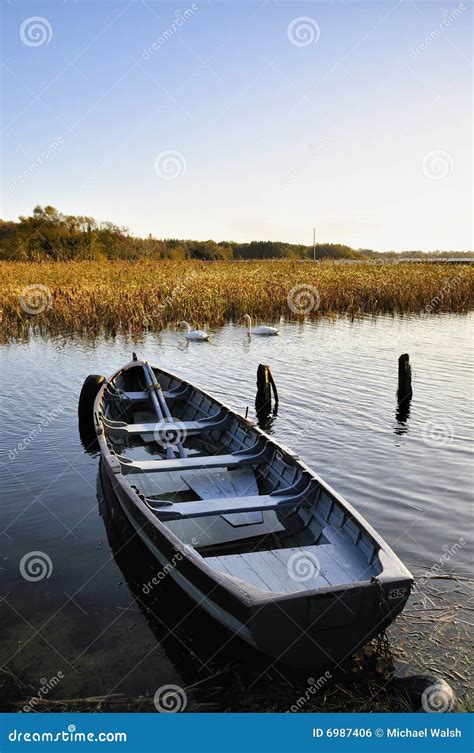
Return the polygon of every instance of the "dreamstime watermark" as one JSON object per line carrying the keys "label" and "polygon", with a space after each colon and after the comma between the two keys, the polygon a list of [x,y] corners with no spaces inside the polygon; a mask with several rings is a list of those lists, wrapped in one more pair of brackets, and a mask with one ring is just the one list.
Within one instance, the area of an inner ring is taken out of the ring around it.
{"label": "dreamstime watermark", "polygon": [[320,304],[320,296],[316,287],[308,284],[299,284],[290,290],[287,297],[288,308],[295,314],[301,316],[308,315],[319,308]]}
{"label": "dreamstime watermark", "polygon": [[287,713],[295,713],[301,710],[301,709],[317,692],[321,690],[333,676],[329,671],[327,671],[317,679],[309,676],[307,681],[308,685],[307,689],[304,695],[300,696],[294,704],[292,705]]}
{"label": "dreamstime watermark", "polygon": [[48,695],[50,691],[56,687],[64,677],[63,671],[58,671],[57,674],[48,680],[44,677],[40,679],[40,688],[38,689],[37,694],[31,697],[22,709],[23,712],[27,713],[34,710],[35,706]]}
{"label": "dreamstime watermark", "polygon": [[24,579],[30,582],[37,582],[50,577],[53,571],[53,564],[51,558],[46,553],[39,551],[32,551],[25,554],[20,560],[19,569],[20,573]]}
{"label": "dreamstime watermark", "polygon": [[442,547],[443,554],[439,558],[437,562],[433,564],[431,568],[424,573],[422,577],[417,579],[417,584],[424,586],[432,577],[444,572],[445,567],[453,558],[466,544],[466,540],[461,536],[453,545],[444,544]]}
{"label": "dreamstime watermark", "polygon": [[307,16],[301,16],[293,19],[289,24],[287,28],[287,37],[291,44],[297,47],[305,47],[317,43],[320,37],[320,26],[314,18]]}
{"label": "dreamstime watermark", "polygon": [[188,435],[187,429],[185,423],[177,419],[170,417],[156,423],[154,431],[154,438],[156,442],[175,448],[181,443],[185,441]]}
{"label": "dreamstime watermark", "polygon": [[167,42],[193,15],[193,14],[199,10],[199,7],[197,3],[191,3],[193,4],[182,13],[179,9],[175,13],[175,18],[156,40],[147,48],[143,48],[142,55],[143,59],[147,60]]}
{"label": "dreamstime watermark", "polygon": [[454,706],[453,697],[449,687],[444,681],[440,680],[434,683],[423,691],[421,701],[421,706],[426,713],[446,713],[454,710]]}
{"label": "dreamstime watermark", "polygon": [[191,272],[185,279],[173,288],[170,294],[165,297],[162,303],[158,304],[157,309],[164,309],[168,306],[173,303],[177,296],[186,289],[186,285],[198,276],[196,272]]}
{"label": "dreamstime watermark", "polygon": [[312,411],[312,415],[311,420],[298,424],[295,434],[297,437],[302,438],[309,435],[312,439],[314,436],[315,426],[315,422],[327,416],[331,421],[334,417],[334,408],[331,404],[324,406],[315,406]]}
{"label": "dreamstime watermark", "polygon": [[454,161],[451,155],[447,152],[443,150],[434,150],[424,155],[422,162],[422,171],[424,176],[431,181],[437,181],[451,176],[454,171]]}
{"label": "dreamstime watermark", "polygon": [[449,424],[443,423],[436,419],[430,419],[422,426],[422,438],[425,444],[431,447],[438,448],[451,444],[454,436],[454,428]]}
{"label": "dreamstime watermark", "polygon": [[64,144],[64,140],[62,136],[59,136],[40,152],[40,153],[28,166],[25,170],[10,181],[8,189],[11,194],[16,189],[18,185],[22,185],[44,165],[62,146]]}
{"label": "dreamstime watermark", "polygon": [[410,58],[414,60],[423,52],[429,49],[431,46],[451,25],[467,8],[462,1],[457,7],[450,11],[444,11],[443,13],[444,17],[440,24],[422,41],[415,47],[410,50]]}
{"label": "dreamstime watermark", "polygon": [[277,186],[275,190],[281,191],[288,187],[291,184],[324,152],[328,145],[334,143],[334,139],[330,137],[326,137],[323,141],[315,146],[311,145],[305,158],[299,162],[297,164],[295,168],[289,172]]}
{"label": "dreamstime watermark", "polygon": [[44,44],[49,44],[53,36],[53,29],[51,24],[48,19],[40,16],[33,16],[24,20],[20,27],[19,33],[21,41],[27,46],[32,47],[38,47]]}
{"label": "dreamstime watermark", "polygon": [[36,315],[41,313],[51,306],[52,296],[50,289],[46,286],[41,284],[33,284],[25,287],[20,295],[19,300],[21,308],[27,313],[32,315]]}
{"label": "dreamstime watermark", "polygon": [[8,455],[9,460],[14,460],[27,447],[40,436],[44,429],[49,426],[51,422],[59,417],[59,416],[64,410],[63,406],[59,403],[58,407],[46,414],[30,432],[27,436],[22,439],[14,448],[9,450]]}
{"label": "dreamstime watermark", "polygon": [[74,743],[79,742],[98,742],[127,743],[127,732],[85,732],[77,731],[76,724],[69,724],[66,730],[62,730],[54,732],[48,731],[39,731],[32,729],[25,731],[14,729],[8,734],[8,740],[13,743],[33,743],[37,742],[42,743],[70,742]]}
{"label": "dreamstime watermark", "polygon": [[169,684],[159,687],[154,695],[154,704],[157,711],[161,713],[176,713],[184,711],[187,705],[187,696],[185,692],[179,685]]}
{"label": "dreamstime watermark", "polygon": [[289,557],[287,564],[287,570],[291,579],[297,582],[306,582],[318,576],[320,571],[320,561],[315,555],[308,551],[302,551],[300,552],[296,552]]}
{"label": "dreamstime watermark", "polygon": [[432,298],[429,304],[426,305],[424,309],[424,313],[429,314],[438,308],[445,298],[447,294],[460,284],[464,276],[464,272],[461,271],[455,276],[451,278],[444,278],[443,283],[444,281],[443,287],[438,291],[437,295]]}
{"label": "dreamstime watermark", "polygon": [[154,170],[157,176],[164,180],[172,180],[182,176],[186,173],[187,167],[186,159],[181,152],[173,150],[167,150],[159,153],[154,160]]}
{"label": "dreamstime watermark", "polygon": [[[144,595],[148,595],[153,589],[156,586],[168,576],[171,571],[175,568],[177,564],[183,560],[183,552],[176,552],[171,559],[171,561],[165,564],[161,570],[149,581],[141,587]],[[192,547],[196,547],[200,542],[195,538],[192,538],[191,543]]]}

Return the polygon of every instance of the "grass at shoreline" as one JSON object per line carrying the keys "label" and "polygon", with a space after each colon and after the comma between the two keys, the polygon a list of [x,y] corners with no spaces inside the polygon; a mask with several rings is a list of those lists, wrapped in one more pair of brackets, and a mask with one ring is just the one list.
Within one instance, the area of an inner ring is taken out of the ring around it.
{"label": "grass at shoreline", "polygon": [[239,320],[246,313],[263,321],[308,317],[347,315],[355,317],[365,314],[467,312],[472,308],[472,294],[474,287],[474,266],[421,263],[413,264],[396,263],[347,265],[330,262],[306,263],[295,261],[259,261],[242,263],[228,262],[117,261],[113,262],[0,262],[1,333],[5,338],[26,335],[31,326],[54,333],[63,331],[83,333],[114,332],[139,332],[145,329],[157,330],[185,319],[195,326],[217,326],[231,320]]}

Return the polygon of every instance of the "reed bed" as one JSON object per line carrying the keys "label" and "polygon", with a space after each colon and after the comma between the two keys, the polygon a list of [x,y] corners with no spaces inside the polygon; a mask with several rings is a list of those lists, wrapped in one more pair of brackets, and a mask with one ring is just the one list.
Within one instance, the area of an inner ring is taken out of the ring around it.
{"label": "reed bed", "polygon": [[218,326],[250,313],[253,318],[268,322],[309,317],[346,315],[356,317],[366,314],[466,312],[472,308],[472,293],[474,285],[474,268],[468,264],[394,263],[370,263],[348,264],[333,262],[303,263],[299,261],[212,262],[186,261],[146,261],[83,262],[0,262],[1,335],[8,338],[27,334],[31,328],[57,333],[139,332],[147,329],[156,331],[185,319],[195,326]]}

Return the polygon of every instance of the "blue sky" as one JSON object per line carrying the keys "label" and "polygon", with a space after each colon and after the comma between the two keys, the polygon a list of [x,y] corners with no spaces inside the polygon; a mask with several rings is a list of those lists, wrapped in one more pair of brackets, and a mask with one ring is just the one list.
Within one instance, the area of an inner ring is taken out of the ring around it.
{"label": "blue sky", "polygon": [[127,226],[136,235],[243,241],[266,239],[311,243],[313,224],[319,241],[346,243],[357,248],[392,249],[471,249],[471,60],[472,6],[464,1],[311,2],[188,0],[181,2],[60,0],[56,2],[4,0],[2,8],[2,217],[10,219],[29,213],[36,204],[52,204],[65,213],[85,214]]}

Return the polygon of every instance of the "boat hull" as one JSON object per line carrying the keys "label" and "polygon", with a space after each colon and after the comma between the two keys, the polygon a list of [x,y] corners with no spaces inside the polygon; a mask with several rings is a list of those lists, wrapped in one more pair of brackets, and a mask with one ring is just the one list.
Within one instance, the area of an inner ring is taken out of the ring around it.
{"label": "boat hull", "polygon": [[[318,592],[302,596],[298,594],[266,598],[257,596],[250,598],[246,592],[229,586],[228,580],[193,560],[192,551],[182,545],[150,512],[135,494],[130,494],[106,460],[102,459],[101,470],[105,494],[114,496],[135,532],[157,561],[157,581],[165,573],[205,612],[238,637],[268,656],[274,661],[299,669],[313,669],[339,664],[388,626],[403,609],[410,593],[412,582],[410,576],[386,580],[383,584],[369,581],[336,589],[322,589]],[[395,599],[389,595],[395,592],[399,596]]]}

